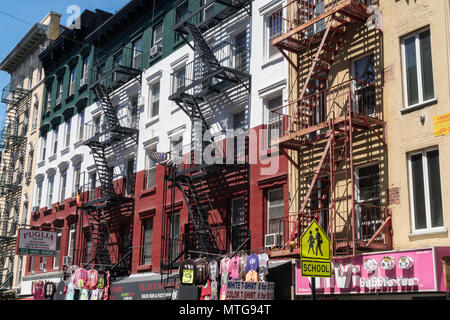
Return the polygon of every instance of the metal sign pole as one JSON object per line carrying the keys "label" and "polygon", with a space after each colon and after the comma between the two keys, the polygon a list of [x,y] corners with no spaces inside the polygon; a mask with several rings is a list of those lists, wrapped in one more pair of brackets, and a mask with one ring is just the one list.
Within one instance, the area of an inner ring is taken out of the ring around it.
{"label": "metal sign pole", "polygon": [[316,299],[316,288],[315,277],[311,277],[311,289],[312,301],[315,301]]}

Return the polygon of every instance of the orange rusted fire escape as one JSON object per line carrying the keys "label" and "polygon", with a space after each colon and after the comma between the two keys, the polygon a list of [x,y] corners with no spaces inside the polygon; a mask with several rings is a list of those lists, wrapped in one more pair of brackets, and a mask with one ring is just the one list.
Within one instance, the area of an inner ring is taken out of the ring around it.
{"label": "orange rusted fire escape", "polygon": [[270,44],[277,47],[290,64],[296,76],[298,96],[286,105],[272,111],[278,115],[279,137],[272,141],[289,160],[298,172],[298,184],[295,196],[298,200],[298,210],[284,219],[284,230],[289,230],[284,236],[284,245],[271,253],[273,257],[299,255],[299,237],[313,219],[317,219],[330,236],[332,256],[353,256],[360,252],[375,250],[389,250],[392,246],[391,214],[389,209],[380,202],[360,203],[355,186],[355,157],[358,152],[358,165],[361,158],[360,136],[370,137],[370,149],[386,150],[386,125],[383,119],[382,88],[373,82],[354,79],[330,86],[329,75],[347,36],[353,33],[355,27],[363,26],[369,17],[367,0],[295,0],[289,2],[284,9],[288,19],[282,17],[282,13],[272,16],[272,25],[279,29],[277,37]]}

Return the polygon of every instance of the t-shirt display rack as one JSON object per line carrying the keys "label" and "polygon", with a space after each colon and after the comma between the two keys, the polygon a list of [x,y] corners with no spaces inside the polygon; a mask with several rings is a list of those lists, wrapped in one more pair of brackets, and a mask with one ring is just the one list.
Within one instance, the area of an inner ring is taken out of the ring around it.
{"label": "t-shirt display rack", "polygon": [[83,267],[71,266],[65,273],[65,287],[64,292],[65,300],[108,300],[109,293],[110,271],[99,271],[93,268],[86,269]]}
{"label": "t-shirt display rack", "polygon": [[[196,286],[201,289],[200,300],[226,300],[227,285],[229,281],[256,282],[266,282],[266,278],[269,273],[268,265],[269,259],[267,247],[259,249],[241,250],[224,254],[220,254],[188,250],[187,259],[181,262],[178,271],[181,285]],[[192,254],[198,257],[192,259]]]}

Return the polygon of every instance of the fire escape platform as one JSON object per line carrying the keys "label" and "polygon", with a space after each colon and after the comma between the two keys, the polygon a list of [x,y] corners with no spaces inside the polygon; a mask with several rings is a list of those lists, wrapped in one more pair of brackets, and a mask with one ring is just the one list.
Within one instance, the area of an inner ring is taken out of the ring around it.
{"label": "fire escape platform", "polygon": [[[293,52],[297,53],[308,48],[309,40],[300,40],[293,37],[297,35],[306,33],[306,29],[323,20],[335,14],[340,14],[350,19],[350,21],[341,18],[333,22],[332,29],[337,30],[351,21],[354,20],[365,22],[369,16],[367,13],[367,6],[355,0],[344,0],[340,3],[325,9],[324,13],[293,29],[288,31],[277,38],[273,39],[271,43],[273,46]],[[320,42],[321,37],[320,36],[318,41]]]}
{"label": "fire escape platform", "polygon": [[[141,82],[142,71],[141,70],[128,67],[120,65],[118,65],[108,72],[102,75],[100,78],[90,85],[89,89],[92,90],[99,85],[103,85],[107,88],[113,91],[127,83],[131,80],[135,78],[140,82]],[[105,80],[116,74],[117,79],[110,82],[109,84],[105,85]]]}
{"label": "fire escape platform", "polygon": [[[298,150],[308,144],[309,146],[308,139],[303,139],[306,135],[322,130],[329,128],[329,122],[323,122],[318,124],[317,124],[295,132],[290,133],[282,137],[277,140],[272,140],[272,145],[278,145],[284,148],[294,150]],[[360,114],[356,112],[352,112],[352,126],[360,129],[369,130],[374,127],[385,127],[385,122],[376,118]],[[349,127],[349,119],[345,115],[337,118],[333,121],[336,129]],[[328,137],[330,133],[328,132],[324,134],[324,138]]]}

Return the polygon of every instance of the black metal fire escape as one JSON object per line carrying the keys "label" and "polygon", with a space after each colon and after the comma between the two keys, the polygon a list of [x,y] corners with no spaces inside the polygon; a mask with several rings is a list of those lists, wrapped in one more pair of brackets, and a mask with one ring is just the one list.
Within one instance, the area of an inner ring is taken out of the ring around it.
{"label": "black metal fire escape", "polygon": [[4,289],[10,287],[12,283],[12,271],[3,279],[6,261],[9,260],[11,267],[14,263],[16,240],[16,232],[18,225],[18,215],[22,191],[22,187],[24,160],[26,149],[26,134],[28,126],[28,120],[20,118],[27,112],[25,99],[30,96],[31,91],[20,88],[10,88],[9,85],[3,89],[1,102],[7,105],[4,126],[0,138],[1,159],[0,162],[0,240],[0,289]]}
{"label": "black metal fire escape", "polygon": [[[90,186],[81,191],[83,197],[88,200],[82,202],[82,210],[85,214],[89,226],[89,230],[95,256],[88,264],[94,263],[99,270],[107,270],[116,275],[130,272],[131,262],[130,256],[122,257],[117,254],[116,259],[112,259],[111,252],[110,233],[118,232],[119,219],[132,215],[134,208],[134,191],[127,195],[124,188],[120,190],[114,185],[113,167],[108,164],[109,157],[114,160],[128,148],[138,143],[138,129],[132,127],[132,124],[121,123],[117,115],[117,111],[110,98],[112,93],[125,84],[135,80],[141,82],[142,71],[120,65],[107,72],[96,70],[103,74],[97,75],[97,79],[90,87],[100,102],[105,120],[103,130],[92,131],[92,126],[86,125],[88,133],[84,144],[90,147],[94,159],[100,187]],[[131,189],[134,190],[134,176],[131,181],[126,181],[127,185],[132,185]]]}
{"label": "black metal fire escape", "polygon": [[[204,142],[202,138],[209,129],[217,108],[221,108],[220,99],[237,90],[242,90],[248,99],[250,88],[250,77],[249,70],[242,70],[220,62],[213,48],[206,41],[203,33],[207,32],[212,36],[214,27],[239,13],[249,13],[249,1],[204,1],[195,12],[189,13],[173,28],[195,52],[195,60],[187,66],[191,78],[187,77],[183,83],[169,98],[190,117],[193,127],[201,125],[201,137],[198,131],[192,132],[189,157],[191,161],[189,165],[176,164],[176,155],[171,166],[166,166],[165,172],[161,255],[161,269],[162,279],[179,265],[179,260],[192,252],[219,254],[227,251],[226,245],[217,224],[210,213],[214,210],[214,203],[234,189],[248,184],[248,172],[249,168],[247,158],[241,163],[228,164],[222,155],[217,157],[222,159],[214,164],[208,164],[203,157],[203,152],[208,144],[213,143],[213,139]],[[184,225],[183,232],[176,240],[172,235],[174,234],[172,220],[177,211],[175,197],[177,192],[181,193],[188,210],[189,222]],[[215,14],[209,17],[204,16],[205,9],[215,6]],[[189,39],[195,44],[192,46]]]}

